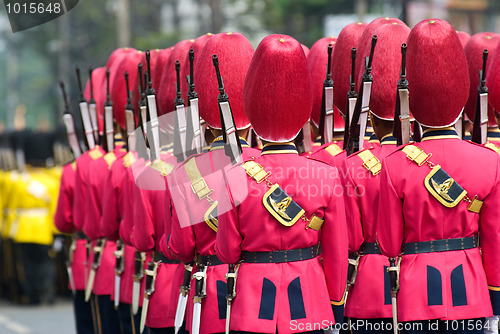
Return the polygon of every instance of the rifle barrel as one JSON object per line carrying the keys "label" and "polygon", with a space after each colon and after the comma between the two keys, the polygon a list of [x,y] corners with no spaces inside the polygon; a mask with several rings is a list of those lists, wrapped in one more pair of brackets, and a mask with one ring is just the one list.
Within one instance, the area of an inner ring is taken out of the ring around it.
{"label": "rifle barrel", "polygon": [[80,97],[81,101],[84,101],[84,96],[82,86],[80,71],[80,69],[77,65],[75,68],[75,69],[77,77],[78,84],[80,93]]}

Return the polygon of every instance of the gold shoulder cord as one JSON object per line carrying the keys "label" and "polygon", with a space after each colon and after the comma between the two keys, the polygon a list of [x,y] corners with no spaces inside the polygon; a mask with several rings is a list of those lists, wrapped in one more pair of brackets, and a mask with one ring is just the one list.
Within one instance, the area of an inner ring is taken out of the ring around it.
{"label": "gold shoulder cord", "polygon": [[[407,158],[417,164],[419,167],[425,164],[434,171],[429,174],[430,176],[436,169],[440,169],[441,167],[432,163],[429,159],[433,153],[427,154],[420,148],[416,146],[412,145],[406,145],[402,150],[406,155]],[[468,205],[467,210],[475,213],[479,213],[483,204],[483,201],[478,200],[476,194],[472,200],[467,196],[467,192],[464,190],[462,199],[469,204]],[[453,207],[451,206],[445,205],[442,201],[439,201],[443,204],[448,207]]]}
{"label": "gold shoulder cord", "polygon": [[106,162],[108,166],[108,169],[110,169],[113,163],[117,159],[115,154],[112,152],[108,152],[108,153],[103,156],[105,157],[103,157]]}
{"label": "gold shoulder cord", "polygon": [[194,157],[187,161],[184,165],[187,174],[191,182],[191,188],[194,194],[196,194],[200,200],[206,199],[210,206],[204,215],[205,221],[210,228],[216,233],[218,229],[217,217],[213,213],[216,209],[218,205],[218,201],[214,200],[209,196],[215,191],[209,188],[205,180],[202,176],[198,168]]}
{"label": "gold shoulder cord", "polygon": [[[271,189],[274,188],[279,187],[278,183],[273,184],[268,178],[271,174],[271,172],[266,172],[262,166],[256,162],[251,160],[244,163],[242,167],[243,167],[248,175],[258,183],[265,182],[266,186]],[[318,232],[324,222],[324,220],[318,217],[313,214],[310,219],[305,215],[304,211],[300,217],[300,218],[307,223],[306,230],[310,228]]]}

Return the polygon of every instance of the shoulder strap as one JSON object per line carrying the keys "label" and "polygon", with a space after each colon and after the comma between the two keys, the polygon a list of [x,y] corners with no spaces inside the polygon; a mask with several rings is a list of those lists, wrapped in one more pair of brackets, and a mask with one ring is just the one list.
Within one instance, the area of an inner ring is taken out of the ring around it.
{"label": "shoulder strap", "polygon": [[108,153],[103,156],[105,157],[103,157],[106,162],[108,166],[108,169],[110,169],[113,163],[113,162],[117,160],[116,155],[112,152],[108,152]]}
{"label": "shoulder strap", "polygon": [[494,151],[499,154],[500,154],[500,148],[494,144],[489,142],[485,144],[484,143],[484,147],[485,147]]}
{"label": "shoulder strap", "polygon": [[370,172],[373,174],[371,175],[376,175],[380,173],[382,165],[378,158],[369,150],[364,150],[356,154],[363,162],[363,166]]}
{"label": "shoulder strap", "polygon": [[160,159],[156,159],[151,165],[151,167],[161,173],[162,176],[165,176],[171,173],[174,167],[174,166],[168,163],[167,163]]}
{"label": "shoulder strap", "polygon": [[124,168],[129,168],[136,160],[134,154],[132,152],[128,152],[128,153],[124,155],[123,160],[123,165],[126,167]]}
{"label": "shoulder strap", "polygon": [[89,156],[94,160],[95,160],[103,156],[103,153],[97,148],[95,148],[89,151]]}
{"label": "shoulder strap", "polygon": [[337,144],[333,143],[332,144],[324,148],[326,152],[328,152],[330,155],[335,156],[340,153],[342,152],[342,150]]}

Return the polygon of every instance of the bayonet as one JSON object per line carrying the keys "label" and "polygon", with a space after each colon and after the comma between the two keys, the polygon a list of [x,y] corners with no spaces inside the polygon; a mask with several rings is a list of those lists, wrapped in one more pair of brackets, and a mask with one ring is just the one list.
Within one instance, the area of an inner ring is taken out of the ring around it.
{"label": "bayonet", "polygon": [[90,90],[89,109],[90,117],[95,141],[97,142],[99,138],[99,131],[97,117],[97,113],[96,102],[93,95],[93,82],[92,77],[93,69],[89,67],[89,80]]}
{"label": "bayonet", "polygon": [[78,84],[80,92],[80,100],[79,104],[85,135],[89,149],[93,149],[95,146],[95,142],[93,134],[92,126],[91,124],[89,111],[87,102],[84,96],[82,86],[81,78],[80,74],[80,70],[78,66],[75,67],[77,76]]}
{"label": "bayonet", "polygon": [[408,82],[406,78],[406,70],[405,63],[407,46],[404,42],[401,46],[401,53],[402,57],[401,64],[400,80],[398,82],[398,92],[396,96],[396,106],[394,120],[394,129],[393,134],[397,139],[397,145],[403,145],[408,144],[410,140],[411,125],[410,121],[409,100]]}
{"label": "bayonet", "polygon": [[65,108],[63,116],[63,120],[67,133],[68,138],[68,142],[73,152],[74,157],[77,158],[81,155],[81,150],[79,144],[78,138],[76,132],[73,117],[70,110],[68,99],[66,93],[64,84],[61,80],[60,86],[63,96],[64,104]]}
{"label": "bayonet", "polygon": [[110,72],[108,68],[106,71],[106,78],[107,82],[106,91],[106,100],[104,108],[105,112],[104,113],[105,133],[106,137],[107,151],[110,152],[114,150],[114,137],[113,114],[113,106],[112,102],[110,98]]}
{"label": "bayonet", "polygon": [[326,77],[323,83],[323,92],[322,97],[321,112],[319,122],[319,132],[322,145],[323,144],[331,142],[333,137],[334,127],[334,95],[333,88],[334,84],[332,79],[331,66],[331,61],[333,48],[333,44],[329,44],[327,50],[328,55],[327,70]]}
{"label": "bayonet", "polygon": [[351,48],[351,66],[350,85],[350,89],[347,96],[347,100],[345,120],[344,136],[343,149],[346,150],[348,145],[350,141],[350,126],[354,111],[356,103],[357,97],[357,93],[355,89],[355,70],[356,52],[356,48]]}
{"label": "bayonet", "polygon": [[219,109],[221,122],[223,137],[225,144],[225,154],[230,157],[233,164],[238,163],[241,159],[242,150],[240,141],[237,134],[237,130],[227,94],[224,87],[223,78],[220,73],[218,57],[214,54],[212,57],[213,63],[217,77],[219,93],[218,97]]}
{"label": "bayonet", "polygon": [[147,72],[147,81],[145,81],[145,85],[148,84],[145,93],[147,102],[147,106],[149,110],[149,114],[152,139],[153,142],[150,148],[151,151],[154,151],[154,156],[151,152],[152,159],[150,160],[153,161],[160,157],[160,145],[159,124],[156,103],[155,91],[152,86],[151,70],[150,61],[150,50],[146,50]]}
{"label": "bayonet", "polygon": [[136,138],[135,129],[136,125],[132,102],[132,96],[131,92],[129,88],[129,75],[126,70],[124,74],[125,76],[126,87],[127,99],[127,104],[125,107],[125,113],[126,127],[127,135],[128,139],[126,140],[127,144],[128,151],[135,151],[136,145]]}
{"label": "bayonet", "polygon": [[115,309],[118,309],[120,301],[120,290],[121,276],[124,270],[124,253],[125,245],[121,240],[117,240],[116,245],[116,249],[114,253],[115,259],[115,296],[114,305]]}
{"label": "bayonet", "polygon": [[96,244],[93,248],[93,251],[94,255],[90,273],[85,292],[85,301],[89,302],[91,294],[95,278],[96,272],[100,265],[102,256],[102,253],[104,249],[105,245],[106,242],[104,238],[103,238],[96,240]]}
{"label": "bayonet", "polygon": [[185,312],[187,304],[187,300],[191,286],[190,281],[191,283],[191,275],[193,267],[193,263],[189,264],[186,264],[185,267],[183,282],[182,286],[180,288],[180,293],[177,306],[174,325],[175,329],[175,334],[177,334],[181,327],[184,320]]}
{"label": "bayonet", "polygon": [[189,52],[190,72],[189,76],[186,76],[188,87],[187,100],[189,108],[187,114],[187,120],[186,141],[187,145],[186,149],[188,153],[185,155],[189,156],[196,153],[201,153],[202,149],[202,141],[200,121],[198,102],[198,95],[195,90],[194,77],[194,50],[190,48]]}
{"label": "bayonet", "polygon": [[153,260],[149,262],[148,267],[145,272],[146,276],[146,284],[144,297],[143,302],[143,306],[141,314],[140,325],[140,333],[144,332],[145,325],[148,309],[150,297],[154,293],[155,289],[155,282],[159,263]]}
{"label": "bayonet", "polygon": [[182,98],[180,78],[180,61],[176,59],[175,63],[176,79],[176,97],[174,101],[175,109],[175,115],[174,138],[174,154],[177,158],[178,162],[182,162],[187,158],[186,155],[187,146],[186,141],[186,113],[184,105],[184,99]]}

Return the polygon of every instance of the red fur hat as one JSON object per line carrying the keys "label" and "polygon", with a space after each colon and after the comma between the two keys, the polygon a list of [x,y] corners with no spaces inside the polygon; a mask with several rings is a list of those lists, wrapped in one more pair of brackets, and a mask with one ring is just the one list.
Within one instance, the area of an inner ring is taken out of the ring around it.
{"label": "red fur hat", "polygon": [[257,135],[264,140],[275,142],[286,142],[295,138],[310,116],[312,105],[310,78],[307,60],[299,42],[289,36],[276,34],[265,37],[258,46],[249,68],[244,88],[244,99],[245,111]]}
{"label": "red fur hat", "polygon": [[[170,55],[172,47],[169,48],[157,50],[151,50],[151,65],[153,74],[152,77],[152,86],[155,91],[156,95],[161,95],[159,87],[161,81],[162,73],[164,66],[166,61]],[[147,71],[147,64],[146,60],[145,53],[140,62],[142,65],[143,74],[141,79],[138,75],[138,69],[137,65],[135,70],[136,74],[135,78],[135,82],[131,83],[132,97],[134,109],[137,119],[138,114],[140,95],[139,86],[140,88],[140,80],[144,80],[144,72]],[[144,86],[148,83],[143,83]]]}
{"label": "red fur hat", "polygon": [[[321,111],[323,88],[323,84],[326,74],[328,59],[328,54],[327,52],[329,44],[332,44],[334,51],[337,38],[333,37],[325,37],[320,39],[313,45],[307,58],[309,66],[313,99],[313,106],[311,115],[311,119],[316,126],[319,127],[319,123]],[[334,115],[334,131],[344,131],[344,121],[337,108],[335,106]]]}
{"label": "red fur hat", "polygon": [[[482,59],[483,50],[487,49],[490,57],[492,53],[493,53],[500,41],[500,34],[485,32],[474,34],[469,40],[464,48],[468,63],[470,83],[469,96],[468,100],[465,106],[465,112],[470,121],[474,122],[475,116],[479,82],[479,76],[478,71],[482,69],[483,60]],[[488,113],[488,126],[496,126],[497,124],[494,115],[493,107],[489,104]],[[488,59],[487,64],[490,62],[491,58]]]}
{"label": "red fur hat", "polygon": [[[358,51],[356,59],[356,78],[359,78],[359,73],[363,73],[365,70],[365,58],[359,52],[362,46],[367,45],[365,44],[370,44],[375,30],[382,25],[396,23],[404,25],[404,22],[396,18],[385,17],[381,17],[374,20],[367,25],[360,38],[357,47]],[[356,82],[356,89],[359,90],[359,86],[360,82],[358,79]],[[369,54],[365,55],[368,56]]]}
{"label": "red fur hat", "polygon": [[489,104],[495,109],[495,113],[498,113],[500,110],[500,42],[495,50],[490,51],[487,63],[486,78],[486,84],[488,88],[489,94]]}
{"label": "red fur hat", "polygon": [[243,106],[243,87],[248,68],[252,59],[254,52],[253,48],[247,38],[241,33],[220,33],[213,36],[208,40],[199,57],[195,69],[195,80],[196,90],[199,96],[200,116],[205,120],[210,127],[217,129],[221,129],[220,117],[217,97],[219,93],[217,80],[212,60],[212,55],[217,54],[219,61],[220,74],[223,78],[224,87],[229,99],[237,129],[243,129],[248,127],[250,123],[245,114]]}
{"label": "red fur hat", "polygon": [[[127,103],[126,81],[124,75],[125,71],[127,71],[129,75],[129,90],[131,87],[132,83],[134,83],[137,75],[137,65],[144,56],[144,52],[140,51],[134,51],[136,52],[128,53],[113,63],[110,69],[110,90],[111,100],[113,104],[113,113],[115,121],[124,129],[126,128],[125,119],[125,107]],[[152,57],[160,52],[151,51]]]}
{"label": "red fur hat", "polygon": [[471,37],[471,35],[466,32],[462,31],[456,31],[457,34],[461,43],[462,47],[466,47],[465,46]]}
{"label": "red fur hat", "polygon": [[347,95],[350,89],[350,83],[349,78],[351,74],[351,48],[356,47],[361,36],[367,24],[366,23],[356,22],[357,23],[352,23],[344,27],[337,38],[333,55],[332,68],[332,78],[334,82],[334,103],[341,113],[345,115],[347,108]]}
{"label": "red fur hat", "polygon": [[[381,119],[392,121],[394,118],[394,114],[396,101],[397,85],[400,77],[401,63],[401,44],[406,42],[411,29],[406,24],[393,22],[392,24],[383,24],[372,33],[378,36],[377,43],[374,52],[372,64],[372,74],[374,79],[372,86],[370,102],[370,109],[373,114]],[[358,56],[363,58],[369,56],[371,47],[371,40],[366,40],[364,45],[359,44],[358,52]],[[363,73],[364,72],[360,72],[356,81],[361,82]]]}
{"label": "red fur hat", "polygon": [[409,89],[410,109],[418,122],[422,125],[429,127],[442,127],[449,126],[455,123],[468,98],[469,86],[469,75],[466,57],[457,34],[451,25],[445,21],[437,19],[427,19],[418,23],[410,32],[407,43],[407,75],[409,83]]}
{"label": "red fur hat", "polygon": [[189,72],[189,63],[186,63],[187,55],[192,44],[193,44],[194,40],[184,40],[179,42],[173,47],[170,55],[165,64],[162,72],[160,84],[158,89],[161,94],[157,94],[157,100],[158,116],[160,116],[171,112],[175,110],[175,106],[174,102],[176,97],[176,75],[175,64],[176,60],[180,60],[180,76],[182,97],[186,100],[187,88],[187,83],[185,77]]}
{"label": "red fur hat", "polygon": [[310,52],[310,50],[306,45],[302,44],[301,45],[301,46],[303,50],[306,57],[308,57],[308,56]]}
{"label": "red fur hat", "polygon": [[[99,131],[104,131],[104,123],[103,114],[104,108],[100,101],[102,101],[100,96],[102,91],[101,88],[105,81],[106,75],[106,67],[100,67],[92,70],[92,87],[94,100],[96,101],[96,106],[98,125]],[[88,79],[85,87],[84,94],[85,99],[89,100],[91,96],[90,91],[90,83]]]}
{"label": "red fur hat", "polygon": [[119,48],[112,52],[108,59],[105,67],[108,68],[110,68],[113,64],[115,62],[123,56],[123,55],[135,52],[137,50],[136,49],[128,47],[124,47],[126,48]]}

